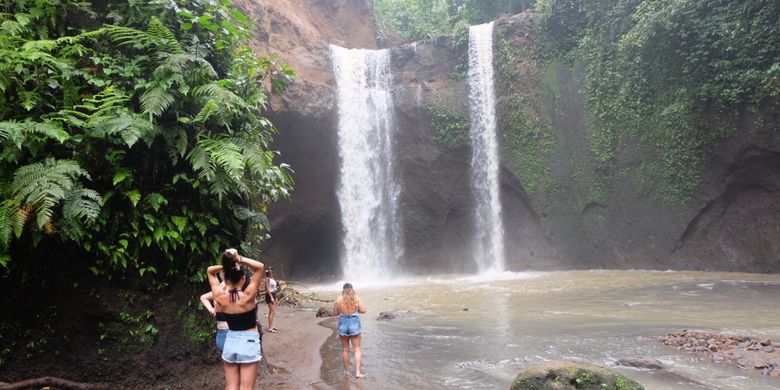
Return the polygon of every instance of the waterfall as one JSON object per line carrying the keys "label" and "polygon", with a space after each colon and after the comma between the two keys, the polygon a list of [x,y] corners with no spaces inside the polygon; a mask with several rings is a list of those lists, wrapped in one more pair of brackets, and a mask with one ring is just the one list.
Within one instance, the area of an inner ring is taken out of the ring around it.
{"label": "waterfall", "polygon": [[505,266],[504,237],[499,182],[499,162],[496,132],[496,121],[492,46],[493,22],[469,27],[469,70],[468,74],[471,127],[470,132],[472,148],[471,168],[472,184],[475,202],[475,234],[473,250],[479,273],[502,272]]}
{"label": "waterfall", "polygon": [[390,90],[391,78],[389,50],[346,49],[331,44],[330,51],[338,93],[338,141],[340,161],[340,177],[337,192],[343,230],[342,253],[342,268],[345,279],[364,281],[378,280],[392,274],[403,250],[401,228],[398,212],[399,186],[394,175],[393,134],[394,129],[393,106]]}

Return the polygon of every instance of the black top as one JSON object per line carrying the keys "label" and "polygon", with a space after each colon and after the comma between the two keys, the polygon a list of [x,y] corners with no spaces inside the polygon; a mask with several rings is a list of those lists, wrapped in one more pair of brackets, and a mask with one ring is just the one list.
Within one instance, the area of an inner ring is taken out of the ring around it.
{"label": "black top", "polygon": [[222,322],[227,321],[226,316],[226,314],[222,312],[216,312],[216,320]]}
{"label": "black top", "polygon": [[222,313],[224,319],[228,324],[228,328],[234,331],[238,331],[251,329],[256,327],[256,313],[257,309],[256,307],[251,310],[246,312],[234,314]]}

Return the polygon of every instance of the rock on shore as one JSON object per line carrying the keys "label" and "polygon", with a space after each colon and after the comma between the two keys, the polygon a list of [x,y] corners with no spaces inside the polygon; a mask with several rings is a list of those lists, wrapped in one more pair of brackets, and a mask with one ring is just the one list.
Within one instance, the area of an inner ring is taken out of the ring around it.
{"label": "rock on shore", "polygon": [[759,369],[762,374],[780,378],[780,344],[772,342],[772,340],[730,335],[725,335],[684,330],[683,332],[671,333],[660,339],[665,345],[674,346],[680,350],[709,356],[714,362],[732,364],[744,369]]}

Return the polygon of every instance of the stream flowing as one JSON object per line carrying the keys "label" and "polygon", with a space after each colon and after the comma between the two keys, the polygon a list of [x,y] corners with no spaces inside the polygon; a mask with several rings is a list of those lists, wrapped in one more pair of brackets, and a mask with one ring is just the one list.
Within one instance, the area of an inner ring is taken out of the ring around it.
{"label": "stream flowing", "polygon": [[[780,388],[780,379],[761,376],[760,370],[740,369],[731,365],[714,363],[707,357],[681,351],[660,342],[661,336],[687,329],[780,340],[780,275],[657,271],[609,271],[600,270],[539,273],[505,273],[489,278],[446,275],[405,279],[386,286],[354,286],[370,311],[362,316],[364,369],[368,376],[360,380],[343,378],[338,337],[333,335],[323,347],[322,381],[316,388],[410,389],[508,389],[515,376],[523,369],[545,361],[573,359],[609,366],[621,358],[658,359],[664,366],[664,370],[646,370],[616,367],[623,374],[640,382],[648,389],[742,389],[765,390]],[[311,288],[322,295],[336,297],[340,284]],[[397,310],[400,317],[390,320],[377,320],[379,312]]]}

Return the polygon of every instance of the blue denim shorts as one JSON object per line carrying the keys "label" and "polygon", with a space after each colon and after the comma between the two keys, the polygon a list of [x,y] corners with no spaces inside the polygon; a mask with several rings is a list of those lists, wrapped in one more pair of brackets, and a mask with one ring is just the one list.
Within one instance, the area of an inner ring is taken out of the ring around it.
{"label": "blue denim shorts", "polygon": [[361,323],[359,315],[340,315],[339,317],[338,332],[340,336],[354,336],[360,334],[361,330]]}
{"label": "blue denim shorts", "polygon": [[217,328],[216,331],[216,345],[220,352],[223,351],[226,337],[228,330],[228,329]]}
{"label": "blue denim shorts", "polygon": [[222,353],[222,358],[225,362],[232,363],[253,363],[261,360],[260,347],[260,336],[258,332],[252,331],[237,331],[229,330],[227,333],[224,346]]}

